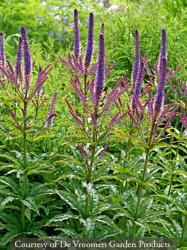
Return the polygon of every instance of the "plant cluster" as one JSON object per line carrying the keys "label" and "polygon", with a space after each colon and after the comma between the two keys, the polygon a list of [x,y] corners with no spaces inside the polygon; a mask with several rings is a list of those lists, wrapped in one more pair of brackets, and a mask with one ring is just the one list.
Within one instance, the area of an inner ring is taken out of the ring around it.
{"label": "plant cluster", "polygon": [[[178,70],[168,70],[167,40],[166,29],[162,29],[160,52],[159,57],[153,69],[150,68],[147,57],[142,55],[141,51],[139,31],[135,29],[134,36],[135,40],[134,61],[130,79],[126,76],[112,80],[116,82],[111,88],[110,77],[115,73],[115,69],[109,66],[106,56],[105,39],[105,26],[102,22],[98,39],[98,49],[96,63],[94,59],[94,14],[90,13],[88,21],[88,35],[85,50],[80,41],[81,34],[79,26],[78,9],[74,9],[74,48],[67,58],[59,57],[69,82],[68,90],[63,103],[64,114],[55,111],[59,89],[55,89],[47,116],[46,110],[49,98],[45,90],[46,82],[52,69],[50,64],[44,68],[36,66],[31,57],[26,29],[21,26],[15,66],[5,59],[3,33],[0,34],[0,55],[1,113],[8,119],[1,124],[11,124],[6,128],[2,126],[1,155],[0,176],[0,231],[2,247],[6,246],[14,237],[50,237],[99,238],[122,237],[159,237],[163,236],[173,239],[179,247],[187,246],[187,222],[186,145],[187,117],[186,113],[187,107],[187,86],[182,81],[178,80],[176,85],[175,76]],[[171,100],[167,85],[173,89],[174,96]]]}

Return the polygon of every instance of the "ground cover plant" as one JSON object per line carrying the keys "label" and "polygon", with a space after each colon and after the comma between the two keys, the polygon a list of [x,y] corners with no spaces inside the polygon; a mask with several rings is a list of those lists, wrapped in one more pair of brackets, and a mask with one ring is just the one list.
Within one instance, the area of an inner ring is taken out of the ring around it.
{"label": "ground cover plant", "polygon": [[[26,28],[21,26],[17,43],[17,52],[12,53],[15,57],[10,56],[6,50],[4,33],[0,33],[0,81],[1,85],[0,130],[1,137],[0,156],[0,249],[9,249],[9,242],[16,237],[60,237],[100,239],[116,238],[166,237],[175,241],[178,248],[185,249],[187,245],[187,127],[187,87],[183,73],[186,63],[170,66],[170,55],[172,58],[172,43],[169,39],[170,33],[164,24],[160,29],[159,47],[155,47],[155,54],[151,59],[146,51],[150,44],[144,43],[144,33],[129,26],[129,41],[135,55],[128,54],[129,65],[122,63],[118,69],[120,60],[115,58],[119,56],[121,48],[112,55],[112,45],[120,42],[109,36],[108,19],[101,22],[97,15],[90,13],[88,17],[88,30],[81,26],[78,9],[74,9],[72,38],[73,50],[55,52],[48,56],[40,50],[38,44],[30,46]],[[87,36],[87,41],[82,41],[82,32],[84,28],[83,37]],[[53,53],[54,46],[46,51]],[[153,62],[154,56],[158,55],[157,59]],[[181,60],[176,58],[177,63]]]}

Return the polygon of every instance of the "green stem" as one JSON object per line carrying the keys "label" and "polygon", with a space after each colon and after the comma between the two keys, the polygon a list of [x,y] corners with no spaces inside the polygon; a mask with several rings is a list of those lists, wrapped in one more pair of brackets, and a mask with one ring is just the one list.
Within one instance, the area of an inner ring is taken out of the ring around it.
{"label": "green stem", "polygon": [[170,195],[172,186],[173,184],[174,173],[172,172],[170,180],[169,188],[168,193],[168,197]]}
{"label": "green stem", "polygon": [[84,95],[87,96],[87,72],[85,72],[84,79]]}
{"label": "green stem", "polygon": [[[143,173],[141,179],[141,183],[138,184],[137,195],[138,197],[136,206],[135,211],[135,221],[137,220],[138,216],[138,212],[141,201],[141,197],[142,199],[141,195],[143,187],[142,184],[144,181],[146,173],[149,160],[150,151],[150,147],[146,148],[146,158],[144,164],[144,168]],[[136,230],[136,225],[137,224],[133,223],[132,236],[134,238]]]}
{"label": "green stem", "polygon": [[[86,174],[87,172],[86,179],[86,184],[87,186],[90,183],[92,178],[92,170],[94,162],[96,149],[97,141],[97,129],[93,128],[92,143],[91,158],[90,163],[91,164],[87,165],[87,170]],[[90,195],[88,189],[88,188],[86,185],[86,202],[85,207],[86,205],[85,210],[85,217],[88,218],[89,216],[90,209],[89,206]],[[95,114],[96,120],[98,116],[97,115],[97,107],[95,110]]]}
{"label": "green stem", "polygon": [[24,232],[26,227],[25,218],[25,206],[22,202],[21,214],[22,222],[22,229]]}
{"label": "green stem", "polygon": [[149,160],[150,152],[151,149],[153,144],[153,133],[155,125],[156,120],[157,118],[157,114],[155,114],[155,116],[153,120],[151,129],[149,137],[147,144],[147,146],[145,150],[146,156],[144,164],[143,173],[141,178],[141,182],[139,184],[138,182],[137,195],[138,196],[136,205],[135,210],[135,214],[134,218],[135,220],[133,223],[132,233],[132,237],[134,238],[136,231],[136,226],[135,222],[136,221],[138,217],[138,213],[141,202],[142,195],[141,197],[143,186],[142,184],[144,183],[147,170]]}
{"label": "green stem", "polygon": [[[177,158],[179,153],[180,139],[177,144],[177,147],[175,159],[175,165],[173,169],[172,167],[172,172],[170,180],[169,188],[168,193],[168,197],[170,195],[172,186],[173,184],[174,174],[176,173],[174,173],[176,166],[177,162]],[[182,132],[182,128],[181,126],[180,134],[180,138],[181,138]],[[172,145],[174,141],[174,136],[172,139]],[[177,128],[179,123],[179,121],[176,126]]]}
{"label": "green stem", "polygon": [[[87,72],[85,72],[84,79],[84,95],[87,96]],[[85,128],[85,121],[86,123],[85,116],[86,108],[84,104],[84,110],[83,123],[83,128]]]}
{"label": "green stem", "polygon": [[133,134],[135,128],[134,127],[132,123],[131,121],[130,128],[129,137],[127,143],[127,149],[125,157],[125,161],[126,159],[129,160],[130,154],[129,153],[131,148],[130,143],[132,138],[132,134]]}
{"label": "green stem", "polygon": [[[27,126],[27,101],[24,101],[24,105],[23,110],[24,110],[23,123],[23,165],[24,169],[23,174],[24,181],[25,181],[26,175],[25,168],[26,170],[27,164],[27,136],[26,132]],[[25,214],[25,206],[22,202],[21,214],[22,222],[22,227],[24,231],[26,227]],[[22,197],[24,200],[25,196],[25,192],[24,191]]]}
{"label": "green stem", "polygon": [[25,100],[24,105],[24,110],[25,116],[23,118],[24,122],[23,127],[23,163],[25,169],[27,165],[27,141],[26,143],[27,139],[27,133],[26,135],[27,124],[27,103]]}
{"label": "green stem", "polygon": [[180,240],[180,245],[181,247],[183,242],[187,229],[187,215],[185,215],[184,222],[182,230],[182,232]]}
{"label": "green stem", "polygon": [[[87,165],[87,171],[86,180],[86,184],[87,185],[91,182],[92,176],[92,170],[94,162],[95,156],[96,147],[97,137],[97,132],[94,128],[93,135],[92,141],[93,143],[91,154],[91,160],[89,165]],[[88,187],[86,185],[86,203],[85,213],[85,217],[88,218],[89,214],[89,202],[90,196],[88,191]]]}

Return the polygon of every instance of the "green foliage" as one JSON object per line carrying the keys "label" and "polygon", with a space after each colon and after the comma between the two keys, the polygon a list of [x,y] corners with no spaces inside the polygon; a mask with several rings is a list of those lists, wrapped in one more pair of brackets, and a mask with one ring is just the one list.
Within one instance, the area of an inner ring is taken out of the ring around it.
{"label": "green foliage", "polygon": [[[92,177],[92,186],[85,182],[85,169],[84,160],[77,147],[78,143],[85,145],[86,149],[93,148],[91,144],[72,121],[65,103],[66,98],[71,99],[76,112],[81,114],[80,104],[75,95],[69,81],[72,74],[60,66],[59,56],[67,56],[73,43],[72,24],[72,18],[73,8],[84,9],[80,15],[82,49],[85,47],[87,32],[86,25],[88,12],[94,10],[96,19],[95,41],[97,41],[101,20],[105,22],[106,45],[107,59],[109,65],[114,65],[114,69],[109,76],[108,88],[112,87],[118,76],[130,75],[133,60],[134,46],[133,32],[136,28],[140,31],[142,54],[146,53],[152,69],[159,53],[160,39],[160,29],[166,26],[168,37],[168,50],[169,68],[173,68],[183,65],[176,77],[186,81],[186,74],[185,70],[187,54],[186,39],[186,1],[123,1],[113,1],[113,4],[120,4],[120,9],[114,10],[101,7],[94,1],[81,1],[77,4],[73,1],[63,1],[59,0],[47,1],[31,0],[26,1],[8,0],[0,0],[0,30],[5,32],[6,38],[5,42],[6,56],[11,62],[15,53],[19,26],[23,25],[27,27],[31,41],[31,52],[37,70],[38,66],[44,67],[48,62],[54,67],[44,88],[46,98],[38,114],[38,120],[34,120],[35,110],[32,104],[29,110],[29,119],[31,126],[27,135],[27,166],[23,167],[23,142],[22,133],[15,128],[15,124],[7,112],[7,108],[13,108],[12,99],[21,105],[15,96],[12,88],[5,92],[1,86],[0,97],[0,248],[5,248],[14,237],[34,237],[53,236],[81,238],[140,237],[158,237],[163,236],[173,239],[181,250],[185,250],[187,245],[187,143],[184,129],[181,125],[178,114],[163,139],[158,141],[150,151],[150,159],[148,163],[146,178],[142,181],[143,168],[145,159],[145,147],[138,130],[131,131],[131,124],[128,117],[121,121],[114,129],[108,139],[109,148],[101,161],[96,162],[96,167]],[[55,110],[57,115],[51,128],[44,128],[51,96],[56,90],[59,94]],[[181,109],[186,113],[186,104],[185,97],[177,96],[167,85],[168,100],[181,105]],[[142,120],[142,132],[146,137],[151,124],[145,116]],[[140,184],[141,188],[141,198],[138,211],[135,210],[138,202],[137,189]],[[114,113],[114,106],[111,113],[105,117],[102,131]],[[129,101],[127,95],[123,99],[125,109]],[[97,158],[103,147],[99,145],[96,151]],[[172,81],[177,87],[177,80]],[[95,52],[98,46],[95,42]],[[21,122],[21,112],[18,116]],[[38,76],[34,75],[33,80]]]}

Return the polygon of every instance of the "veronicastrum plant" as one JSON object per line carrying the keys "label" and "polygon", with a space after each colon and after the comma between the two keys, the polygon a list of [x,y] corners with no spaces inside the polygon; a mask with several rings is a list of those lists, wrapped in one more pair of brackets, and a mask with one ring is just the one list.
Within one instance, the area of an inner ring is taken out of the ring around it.
{"label": "veronicastrum plant", "polygon": [[[160,166],[153,162],[156,153],[159,147],[166,147],[168,138],[166,132],[169,133],[171,126],[172,120],[179,120],[178,117],[179,104],[175,105],[171,103],[164,105],[167,99],[165,92],[165,86],[170,74],[169,70],[167,70],[166,35],[166,30],[162,29],[162,38],[161,49],[159,59],[155,66],[155,81],[149,67],[147,59],[145,57],[141,59],[140,54],[140,46],[139,35],[137,31],[135,33],[135,56],[134,65],[132,73],[132,97],[127,111],[131,121],[130,138],[133,139],[133,134],[139,137],[139,141],[142,142],[140,148],[144,149],[144,157],[138,160],[140,165],[142,162],[143,171],[140,167],[137,172],[137,164],[133,172],[130,172],[135,180],[135,193],[131,192],[131,195],[127,189],[124,192],[125,201],[123,201],[125,208],[123,212],[121,211],[114,217],[117,219],[124,215],[126,224],[125,227],[125,234],[134,237],[140,237],[153,231],[157,234],[159,226],[157,225],[162,225],[164,216],[166,216],[165,208],[162,206],[159,212],[157,201],[161,199],[158,194],[160,188],[158,180],[155,179],[155,175],[158,176],[157,171],[166,172]],[[184,218],[183,228],[178,233],[177,237],[181,242],[181,237],[184,241],[184,231],[186,227],[185,220]],[[128,160],[125,165],[128,169],[128,163],[132,165],[133,159],[132,160],[133,155],[127,147],[128,156]],[[148,81],[144,89],[142,86],[144,79],[144,72],[145,68],[149,80]],[[182,111],[181,121],[184,123],[185,119],[184,111]],[[164,199],[170,199],[168,192],[164,197]],[[171,190],[172,181],[173,176],[169,182],[170,189]],[[171,234],[166,234],[166,230],[164,235],[172,238]],[[155,82],[157,84],[155,93],[154,88]],[[185,159],[181,166],[185,164]],[[168,227],[167,220],[165,226]],[[152,98],[154,94],[154,99]]]}
{"label": "veronicastrum plant", "polygon": [[[68,59],[60,58],[62,65],[70,71],[71,78],[64,105],[68,112],[63,114],[67,119],[57,125],[57,130],[66,130],[63,136],[67,139],[61,142],[61,131],[57,135],[58,147],[54,158],[48,159],[53,153],[49,152],[42,159],[40,144],[35,148],[30,149],[35,143],[30,142],[37,132],[47,138],[47,128],[51,126],[56,115],[55,110],[55,104],[57,100],[57,93],[53,95],[48,114],[44,120],[40,112],[47,100],[45,95],[43,86],[52,67],[37,68],[31,60],[28,40],[25,28],[21,28],[21,36],[19,40],[15,66],[9,62],[5,60],[3,45],[3,34],[0,34],[0,51],[1,111],[12,119],[13,123],[8,120],[11,125],[5,133],[9,134],[16,131],[18,143],[13,145],[10,151],[11,155],[0,154],[1,159],[6,156],[0,171],[4,176],[0,177],[0,197],[1,201],[0,210],[0,232],[6,232],[0,243],[5,244],[16,236],[66,236],[80,238],[166,236],[177,241],[179,246],[184,246],[186,241],[187,214],[186,209],[185,159],[186,145],[185,135],[186,123],[186,85],[179,84],[179,88],[169,81],[173,73],[167,69],[166,36],[166,30],[162,29],[162,39],[160,55],[153,72],[150,68],[146,57],[141,57],[139,32],[135,30],[135,55],[130,84],[126,78],[119,79],[112,89],[107,93],[108,78],[111,68],[106,66],[105,49],[105,32],[103,23],[99,37],[97,63],[93,63],[94,45],[94,15],[90,13],[88,23],[88,38],[84,56],[80,40],[78,10],[74,10],[74,50],[69,55]],[[171,103],[168,97],[168,82],[180,95]],[[55,131],[56,127],[52,127],[51,132]],[[120,150],[126,152],[119,155]],[[23,67],[22,56],[24,60],[24,69]],[[51,146],[54,141],[50,140]]]}
{"label": "veronicastrum plant", "polygon": [[13,238],[17,236],[34,235],[40,237],[46,234],[41,230],[42,222],[34,220],[40,215],[40,210],[45,203],[43,199],[48,196],[49,191],[40,184],[36,182],[32,184],[32,175],[38,175],[39,179],[41,174],[48,170],[46,167],[33,159],[35,156],[31,154],[30,150],[32,139],[42,127],[47,127],[51,126],[55,115],[55,105],[57,97],[56,92],[53,96],[48,115],[45,115],[42,122],[39,121],[39,113],[48,98],[44,95],[43,86],[46,81],[51,70],[50,64],[45,69],[40,68],[36,70],[34,63],[31,58],[27,33],[25,28],[21,27],[20,31],[21,33],[18,44],[16,60],[15,65],[11,64],[8,60],[5,59],[3,33],[0,34],[0,79],[2,90],[1,101],[4,108],[4,114],[6,117],[8,113],[11,119],[10,124],[11,124],[9,133],[18,134],[19,142],[21,146],[17,146],[11,150],[12,153],[16,152],[17,157],[3,155],[11,162],[3,166],[1,170],[4,175],[0,177],[0,182],[2,187],[5,191],[2,199],[0,208],[1,212],[0,218],[3,228],[7,232],[1,240],[3,246]]}
{"label": "veronicastrum plant", "polygon": [[[65,174],[59,178],[59,181],[66,179],[69,181],[73,179],[72,185],[70,187],[67,182],[63,182],[62,189],[57,191],[62,200],[68,204],[67,214],[58,215],[49,221],[49,224],[61,227],[63,233],[68,232],[63,227],[62,221],[66,221],[64,224],[69,222],[69,234],[76,236],[88,237],[92,237],[103,234],[103,236],[107,234],[114,235],[118,232],[117,228],[110,218],[105,212],[110,209],[110,204],[106,204],[102,197],[101,193],[106,189],[110,189],[110,186],[101,188],[101,183],[102,178],[109,170],[101,161],[109,146],[109,135],[112,129],[126,114],[120,110],[121,104],[118,100],[127,89],[128,85],[125,79],[118,80],[116,84],[109,94],[104,91],[106,79],[110,69],[106,65],[105,51],[104,24],[102,24],[100,33],[97,60],[96,66],[92,63],[94,39],[94,17],[92,12],[89,17],[88,34],[88,39],[84,58],[83,58],[81,49],[79,28],[78,21],[78,13],[76,9],[74,12],[74,49],[73,53],[69,55],[68,60],[61,59],[62,64],[70,70],[72,76],[71,81],[71,85],[75,93],[76,102],[76,106],[71,103],[67,97],[66,102],[68,109],[77,128],[72,127],[73,131],[77,134],[77,148],[80,153],[76,152],[79,163],[74,163],[71,169],[74,173]],[[101,227],[105,227],[106,231],[101,231]],[[112,106],[116,107],[111,111]]]}
{"label": "veronicastrum plant", "polygon": [[[74,50],[67,60],[61,58],[62,64],[71,71],[71,85],[76,95],[71,95],[72,101],[66,100],[67,107],[73,119],[79,130],[74,130],[74,137],[79,142],[77,146],[80,154],[73,148],[69,151],[76,157],[68,158],[71,167],[66,171],[62,171],[57,183],[62,190],[58,189],[57,192],[61,198],[68,206],[65,214],[57,215],[49,221],[49,225],[55,226],[64,235],[89,237],[122,235],[134,237],[149,235],[151,229],[156,236],[159,225],[163,222],[164,210],[158,211],[156,191],[158,181],[155,180],[155,173],[160,170],[159,165],[154,168],[152,162],[157,148],[168,138],[164,136],[169,129],[173,119],[177,119],[179,106],[172,103],[165,105],[166,100],[165,87],[168,77],[166,47],[166,30],[162,29],[162,40],[159,61],[155,64],[154,75],[149,67],[146,57],[140,58],[140,41],[138,31],[135,32],[135,58],[131,78],[132,90],[128,90],[127,79],[120,79],[107,96],[104,85],[107,74],[111,71],[106,66],[104,43],[104,25],[102,24],[101,33],[99,39],[99,51],[96,65],[92,64],[93,50],[93,35],[94,17],[91,13],[89,19],[88,39],[84,59],[82,55],[77,9],[74,14]],[[126,151],[124,170],[118,163],[111,168],[106,165],[103,157],[106,151],[113,126],[122,119],[130,126]],[[132,144],[134,143],[135,137],[140,144],[139,154],[144,153],[145,157],[140,158],[142,169],[137,164],[133,165],[134,159]],[[145,77],[145,69],[148,79],[145,88],[142,88]],[[97,229],[106,224],[106,234]],[[132,187],[129,183],[134,179],[134,184],[132,192],[127,189]],[[128,114],[131,122],[127,123],[127,114]],[[111,194],[111,189],[115,190],[116,194]],[[127,108],[122,104],[125,99]],[[119,209],[119,212],[111,212],[115,209]],[[124,200],[117,207],[120,199]],[[71,187],[68,183],[73,179]],[[123,210],[121,204],[125,205]],[[180,235],[184,234],[182,229]],[[126,91],[127,96],[123,95]],[[117,190],[120,190],[119,196]]]}

